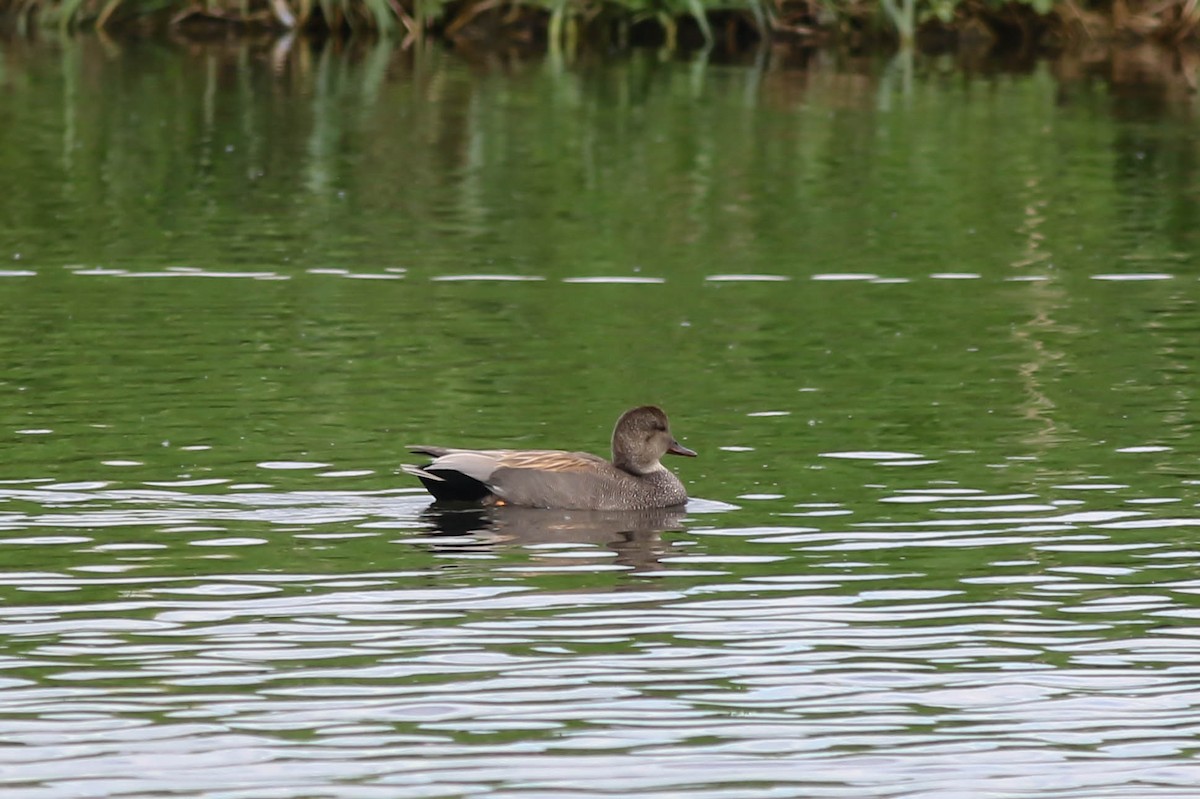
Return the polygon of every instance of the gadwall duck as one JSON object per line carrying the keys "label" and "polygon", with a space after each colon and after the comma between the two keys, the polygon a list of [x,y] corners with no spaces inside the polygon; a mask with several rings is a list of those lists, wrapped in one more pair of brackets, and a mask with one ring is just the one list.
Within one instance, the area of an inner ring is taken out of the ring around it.
{"label": "gadwall duck", "polygon": [[679,479],[659,462],[665,453],[694,457],[696,453],[678,443],[672,436],[666,414],[656,406],[641,406],[625,412],[618,420],[612,433],[612,462],[589,453],[548,450],[475,450],[411,445],[411,452],[432,456],[432,462],[421,466],[402,465],[402,470],[419,478],[437,501],[500,504],[546,508],[592,510],[638,510],[679,506],[687,501],[686,491]]}

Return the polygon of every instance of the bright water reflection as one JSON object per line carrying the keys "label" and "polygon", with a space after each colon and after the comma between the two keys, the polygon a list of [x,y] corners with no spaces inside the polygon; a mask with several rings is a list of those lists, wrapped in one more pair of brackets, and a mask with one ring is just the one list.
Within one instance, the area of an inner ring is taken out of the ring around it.
{"label": "bright water reflection", "polygon": [[[1189,795],[1200,775],[1194,758],[1200,713],[1194,529],[1199,523],[1168,496],[1141,497],[1133,487],[1084,482],[1045,493],[997,494],[939,481],[941,486],[879,491],[874,513],[852,512],[834,500],[767,515],[698,500],[683,514],[600,522],[553,512],[430,515],[425,498],[410,490],[273,492],[269,490],[154,489],[40,482],[4,488],[0,629],[5,639],[4,736],[6,796],[152,796],[177,791],[216,796],[608,796],[1010,796]],[[891,509],[916,507],[920,513],[893,519]]]}
{"label": "bright water reflection", "polygon": [[[0,787],[5,798],[128,797],[774,797],[1193,797],[1200,782],[1200,589],[1194,425],[1197,375],[1193,98],[1147,105],[1044,64],[1025,74],[970,78],[918,67],[909,83],[821,60],[812,71],[671,63],[642,56],[602,67],[520,63],[489,71],[432,50],[414,58],[391,53],[173,51],[140,43],[105,52],[94,43],[5,52],[0,250],[0,352]],[[440,513],[397,467],[405,441],[601,449],[620,410],[660,401],[698,460],[675,464],[695,498],[685,511],[625,516],[538,512]]]}

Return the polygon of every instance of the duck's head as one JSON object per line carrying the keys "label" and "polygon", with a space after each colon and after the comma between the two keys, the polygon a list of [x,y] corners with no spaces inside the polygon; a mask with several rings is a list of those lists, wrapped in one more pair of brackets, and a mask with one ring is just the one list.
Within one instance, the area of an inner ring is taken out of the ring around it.
{"label": "duck's head", "polygon": [[661,458],[667,454],[695,457],[697,453],[677,442],[670,431],[668,417],[658,406],[640,406],[624,413],[618,420],[614,428],[612,439],[613,462],[617,467],[634,474],[643,475],[661,468]]}

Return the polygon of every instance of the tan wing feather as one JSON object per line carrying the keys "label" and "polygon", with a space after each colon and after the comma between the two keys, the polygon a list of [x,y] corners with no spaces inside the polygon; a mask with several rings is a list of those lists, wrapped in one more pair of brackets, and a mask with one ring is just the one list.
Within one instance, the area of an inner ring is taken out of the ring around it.
{"label": "tan wing feather", "polygon": [[498,466],[503,468],[522,469],[530,469],[549,472],[569,472],[594,469],[599,464],[608,465],[603,459],[589,453],[546,450],[533,450],[527,451],[514,450],[502,452],[498,460]]}

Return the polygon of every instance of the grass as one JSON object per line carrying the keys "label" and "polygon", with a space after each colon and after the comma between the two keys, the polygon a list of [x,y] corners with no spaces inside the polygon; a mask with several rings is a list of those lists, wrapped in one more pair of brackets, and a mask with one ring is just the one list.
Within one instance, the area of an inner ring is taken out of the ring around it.
{"label": "grass", "polygon": [[986,39],[1016,39],[1025,44],[1075,37],[1091,39],[1133,35],[1179,42],[1195,38],[1200,30],[1200,0],[890,0],[0,0],[0,15],[15,18],[22,29],[35,25],[104,30],[130,25],[162,24],[182,30],[217,25],[297,30],[314,28],[335,34],[367,31],[404,38],[406,44],[429,37],[520,38],[544,42],[551,50],[574,50],[583,39],[601,39],[606,45],[628,46],[631,36],[652,29],[661,45],[675,49],[685,28],[692,44],[711,47],[718,37],[713,24],[720,21],[727,38],[767,38],[780,35],[819,36],[886,36],[908,45],[928,31],[955,34],[969,29]]}

